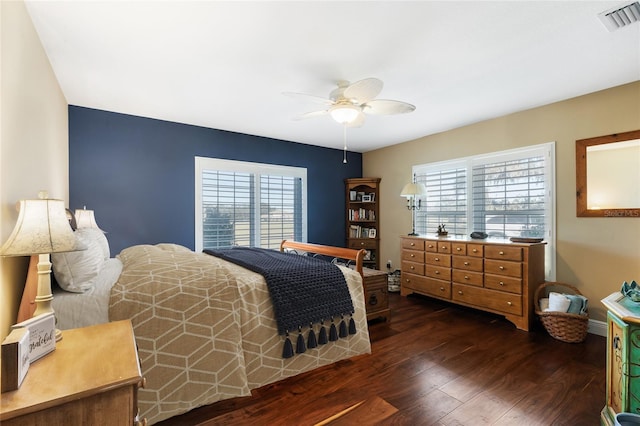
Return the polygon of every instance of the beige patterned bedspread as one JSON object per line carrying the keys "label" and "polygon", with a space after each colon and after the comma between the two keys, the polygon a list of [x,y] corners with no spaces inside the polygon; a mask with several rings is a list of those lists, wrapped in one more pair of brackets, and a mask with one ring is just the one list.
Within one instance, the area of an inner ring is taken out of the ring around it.
{"label": "beige patterned bedspread", "polygon": [[[171,244],[133,246],[119,253],[124,268],[110,295],[109,320],[131,319],[139,350],[142,372],[147,381],[145,388],[138,391],[140,413],[151,424],[188,411],[193,408],[229,398],[250,395],[250,390],[315,368],[371,351],[366,318],[363,291],[359,273],[343,267],[354,305],[357,334],[305,352],[288,359],[282,359],[283,336],[279,336],[267,287],[262,276],[221,259]],[[295,346],[295,333],[292,340]]]}

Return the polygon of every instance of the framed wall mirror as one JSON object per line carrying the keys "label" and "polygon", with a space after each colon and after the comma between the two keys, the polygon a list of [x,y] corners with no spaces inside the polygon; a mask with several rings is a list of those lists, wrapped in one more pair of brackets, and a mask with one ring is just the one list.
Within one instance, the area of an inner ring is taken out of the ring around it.
{"label": "framed wall mirror", "polygon": [[576,141],[576,183],[577,217],[633,217],[640,218],[640,130],[579,140]]}

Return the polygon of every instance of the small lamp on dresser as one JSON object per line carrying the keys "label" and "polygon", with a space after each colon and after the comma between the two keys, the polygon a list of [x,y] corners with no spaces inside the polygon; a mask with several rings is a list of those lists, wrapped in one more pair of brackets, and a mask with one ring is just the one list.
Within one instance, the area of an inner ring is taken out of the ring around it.
{"label": "small lamp on dresser", "polygon": [[[19,216],[13,231],[6,242],[0,248],[0,256],[25,256],[38,255],[38,278],[37,295],[35,299],[36,308],[33,316],[54,311],[51,305],[53,298],[51,287],[51,270],[50,253],[65,252],[82,250],[87,249],[75,236],[68,222],[63,200],[47,199],[47,192],[40,192],[40,199],[20,200],[18,204]],[[61,333],[56,329],[56,340],[61,339]]]}
{"label": "small lamp on dresser", "polygon": [[407,235],[414,236],[418,235],[415,231],[415,210],[420,210],[421,206],[421,199],[418,197],[427,195],[427,190],[424,184],[416,182],[416,178],[414,173],[413,182],[405,185],[402,190],[400,196],[407,198],[407,209],[412,211],[412,232]]}

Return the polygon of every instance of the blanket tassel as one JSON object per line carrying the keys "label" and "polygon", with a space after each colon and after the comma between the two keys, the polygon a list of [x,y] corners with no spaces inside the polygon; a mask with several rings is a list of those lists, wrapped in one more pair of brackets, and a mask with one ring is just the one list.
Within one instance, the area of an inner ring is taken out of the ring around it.
{"label": "blanket tassel", "polygon": [[337,329],[335,323],[332,322],[330,327],[329,336],[329,341],[336,341],[338,340],[338,336]]}
{"label": "blanket tassel", "polygon": [[340,338],[344,338],[348,336],[347,327],[346,322],[345,324],[344,316],[341,316],[341,321],[339,325],[339,336]]}
{"label": "blanket tassel", "polygon": [[349,323],[349,330],[348,330],[350,335],[355,335],[357,331],[356,330],[356,326],[353,317],[351,317]]}
{"label": "blanket tassel", "polygon": [[282,357],[286,359],[286,358],[290,358],[294,356],[293,348],[291,340],[290,340],[288,331],[287,330],[284,344]]}
{"label": "blanket tassel", "polygon": [[327,332],[323,322],[321,322],[321,327],[319,332],[318,343],[322,345],[327,344],[328,342],[327,336]]}
{"label": "blanket tassel", "polygon": [[316,337],[315,333],[313,329],[313,324],[310,324],[310,329],[308,337],[307,346],[310,349],[316,348],[318,346]]}
{"label": "blanket tassel", "polygon": [[299,327],[298,332],[299,333],[297,338],[296,351],[297,354],[304,353],[306,350],[305,341],[303,336],[301,327]]}

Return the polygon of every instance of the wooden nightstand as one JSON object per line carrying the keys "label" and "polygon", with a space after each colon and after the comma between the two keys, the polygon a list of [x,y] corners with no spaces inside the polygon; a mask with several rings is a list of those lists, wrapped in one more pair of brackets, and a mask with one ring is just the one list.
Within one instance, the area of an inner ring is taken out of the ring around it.
{"label": "wooden nightstand", "polygon": [[388,300],[388,275],[386,272],[367,268],[363,268],[363,273],[364,277],[363,282],[367,316],[368,320],[384,317],[386,322],[390,322],[390,312]]}
{"label": "wooden nightstand", "polygon": [[44,424],[51,425],[129,425],[147,422],[137,420],[137,389],[143,382],[132,327],[130,321],[119,321],[88,327],[63,331],[63,339],[57,343],[55,351],[32,363],[21,387],[17,390],[1,394],[0,411],[0,421],[3,426]]}

